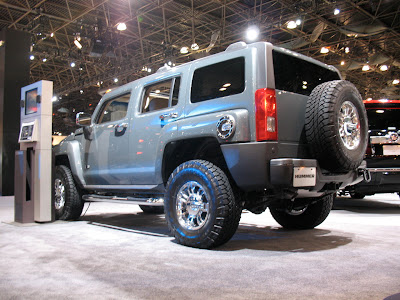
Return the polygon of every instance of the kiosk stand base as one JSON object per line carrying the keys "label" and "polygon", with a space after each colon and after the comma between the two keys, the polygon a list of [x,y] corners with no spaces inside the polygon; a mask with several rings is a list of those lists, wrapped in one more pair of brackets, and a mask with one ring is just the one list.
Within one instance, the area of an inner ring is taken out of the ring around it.
{"label": "kiosk stand base", "polygon": [[15,152],[15,175],[14,179],[15,185],[14,184],[15,206],[15,222],[24,223],[34,223],[34,202],[31,196],[31,173],[32,151],[19,150]]}

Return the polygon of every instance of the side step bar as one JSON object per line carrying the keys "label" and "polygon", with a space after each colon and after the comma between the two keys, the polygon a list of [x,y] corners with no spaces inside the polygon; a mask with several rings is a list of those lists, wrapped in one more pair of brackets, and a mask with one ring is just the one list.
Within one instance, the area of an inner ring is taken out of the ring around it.
{"label": "side step bar", "polygon": [[84,195],[83,194],[82,199],[89,202],[112,202],[116,203],[133,204],[141,205],[156,206],[163,206],[164,200],[163,198],[150,198],[128,197],[107,196],[97,195]]}

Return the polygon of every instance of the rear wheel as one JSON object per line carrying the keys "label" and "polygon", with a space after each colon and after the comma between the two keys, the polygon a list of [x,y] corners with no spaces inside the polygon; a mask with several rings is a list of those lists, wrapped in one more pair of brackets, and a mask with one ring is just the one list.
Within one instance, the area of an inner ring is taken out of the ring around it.
{"label": "rear wheel", "polygon": [[284,207],[270,207],[270,212],[273,217],[282,227],[290,229],[310,229],[315,227],[322,223],[326,219],[330,212],[332,208],[334,198],[334,194],[324,195],[321,199],[316,199],[316,202],[311,202],[311,204],[296,208]]}
{"label": "rear wheel", "polygon": [[237,229],[241,214],[241,208],[234,196],[231,186],[227,177],[221,169],[208,161],[200,160],[193,160],[184,163],[177,167],[171,175],[168,181],[166,189],[165,208],[166,219],[170,230],[180,244],[200,248],[212,248],[220,245],[226,242],[233,236]]}
{"label": "rear wheel", "polygon": [[143,205],[139,205],[139,206],[144,213],[153,214],[162,214],[164,213],[164,209],[163,206],[153,206]]}
{"label": "rear wheel", "polygon": [[54,197],[55,213],[56,219],[65,220],[74,220],[79,218],[82,212],[83,208],[84,202],[81,197],[80,191],[75,184],[71,171],[67,166],[61,165],[55,167],[54,190]]}

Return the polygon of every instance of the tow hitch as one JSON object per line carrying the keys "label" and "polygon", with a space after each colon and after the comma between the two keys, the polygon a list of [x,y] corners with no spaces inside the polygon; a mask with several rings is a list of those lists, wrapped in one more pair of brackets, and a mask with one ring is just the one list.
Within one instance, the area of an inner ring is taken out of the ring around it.
{"label": "tow hitch", "polygon": [[358,171],[359,175],[362,175],[363,176],[363,180],[366,182],[370,182],[371,180],[371,175],[369,170],[364,168],[365,169],[359,169]]}

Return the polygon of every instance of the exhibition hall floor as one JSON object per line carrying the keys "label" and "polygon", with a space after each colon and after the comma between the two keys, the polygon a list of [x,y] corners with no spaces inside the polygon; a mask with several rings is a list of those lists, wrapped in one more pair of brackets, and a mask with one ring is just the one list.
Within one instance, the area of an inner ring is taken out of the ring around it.
{"label": "exhibition hall floor", "polygon": [[397,194],[381,194],[358,200],[339,198],[327,220],[314,230],[292,231],[281,229],[268,212],[258,215],[244,212],[237,232],[231,241],[216,250],[200,250],[179,245],[170,238],[163,215],[146,215],[135,205],[100,203],[92,203],[80,221],[70,222],[59,221],[46,224],[14,224],[13,197],[0,197],[0,299],[7,299],[400,299],[400,200]]}

